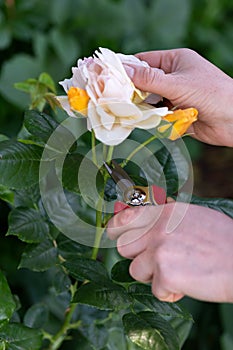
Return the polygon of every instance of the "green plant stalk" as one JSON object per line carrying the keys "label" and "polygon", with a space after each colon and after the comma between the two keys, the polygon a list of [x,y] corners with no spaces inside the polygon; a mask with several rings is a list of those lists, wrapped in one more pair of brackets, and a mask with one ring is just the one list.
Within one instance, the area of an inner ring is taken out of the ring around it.
{"label": "green plant stalk", "polygon": [[132,159],[134,155],[138,152],[144,147],[156,139],[158,137],[155,135],[151,137],[145,141],[133,150],[126,159],[122,162],[121,166],[124,167],[126,166],[128,162]]}
{"label": "green plant stalk", "polygon": [[97,165],[96,149],[96,142],[94,130],[92,130],[91,135],[91,139],[92,155],[92,159],[94,164]]}
{"label": "green plant stalk", "polygon": [[[77,305],[78,304],[71,304],[70,308],[66,315],[65,320],[62,326],[58,332],[50,339],[51,343],[49,347],[48,346],[48,350],[57,350],[66,338],[69,330],[74,328],[74,324],[71,323],[71,320]],[[75,326],[78,327],[79,323],[76,323]],[[81,320],[80,323],[81,325]]]}
{"label": "green plant stalk", "polygon": [[103,199],[100,195],[100,197],[97,204],[96,217],[96,231],[94,245],[91,258],[94,260],[98,259],[97,258],[100,245],[100,242],[105,229],[105,227],[103,227],[102,220],[102,213],[103,203]]}
{"label": "green plant stalk", "polygon": [[114,146],[109,146],[108,151],[106,158],[106,162],[110,162],[112,158],[114,149]]}

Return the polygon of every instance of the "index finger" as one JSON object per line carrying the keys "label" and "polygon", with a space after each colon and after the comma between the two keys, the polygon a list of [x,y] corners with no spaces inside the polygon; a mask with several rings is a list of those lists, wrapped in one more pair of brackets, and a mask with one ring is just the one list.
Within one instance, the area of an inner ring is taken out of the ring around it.
{"label": "index finger", "polygon": [[135,240],[147,233],[158,220],[163,210],[164,205],[159,205],[157,206],[153,206],[131,207],[126,209],[113,216],[108,223],[107,229],[107,233],[110,239],[117,239],[122,235],[126,233],[130,236],[131,241]]}
{"label": "index finger", "polygon": [[173,50],[153,51],[141,52],[134,55],[141,60],[146,61],[151,67],[156,68],[162,69],[165,73],[170,73],[174,70],[172,69],[174,60],[177,55],[178,48]]}

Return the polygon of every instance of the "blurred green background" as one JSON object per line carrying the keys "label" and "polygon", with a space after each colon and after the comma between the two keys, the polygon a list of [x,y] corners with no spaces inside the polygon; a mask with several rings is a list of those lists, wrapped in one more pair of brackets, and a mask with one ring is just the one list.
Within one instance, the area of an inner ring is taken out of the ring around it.
{"label": "blurred green background", "polygon": [[[228,0],[35,0],[0,0],[0,133],[14,138],[20,129],[23,118],[24,110],[28,105],[29,99],[25,94],[14,89],[13,84],[29,78],[37,78],[40,73],[46,71],[56,82],[71,75],[71,67],[76,64],[77,58],[92,55],[95,49],[101,46],[123,53],[135,53],[139,51],[185,47],[192,48],[233,77],[233,2]],[[193,161],[195,180],[194,193],[201,196],[233,198],[233,185],[232,181],[233,159],[232,149],[205,145],[186,137],[185,139]],[[185,349],[198,349],[203,350],[216,349],[227,350],[233,349],[233,306],[197,302],[186,298],[184,303],[194,315],[195,323],[189,339],[186,343]],[[1,246],[0,265],[7,271],[14,289],[26,287],[28,278],[24,276],[25,282],[17,281],[21,278],[16,270],[21,243],[13,239],[5,241],[4,237],[7,227],[8,207],[1,202],[0,206],[1,234]],[[28,297],[34,299],[36,290],[27,286]],[[29,274],[29,278],[36,278]]]}

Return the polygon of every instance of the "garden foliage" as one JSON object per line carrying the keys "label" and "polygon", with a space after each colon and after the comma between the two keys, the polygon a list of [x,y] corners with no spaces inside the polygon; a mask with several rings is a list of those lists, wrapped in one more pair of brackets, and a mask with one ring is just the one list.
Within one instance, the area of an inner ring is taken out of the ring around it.
{"label": "garden foliage", "polygon": [[[99,249],[98,259],[94,260],[92,248],[70,239],[58,230],[48,216],[41,200],[39,185],[39,166],[44,147],[49,137],[66,115],[57,111],[52,95],[58,87],[53,83],[65,78],[77,57],[90,56],[98,46],[108,47],[117,52],[132,53],[137,51],[187,46],[195,49],[232,75],[232,41],[233,25],[231,19],[233,9],[230,1],[180,0],[95,0],[32,0],[0,1],[0,47],[1,51],[0,92],[0,167],[1,229],[0,316],[0,350],[70,349],[123,350],[149,349],[172,350],[180,349],[189,335],[192,325],[194,330],[190,337],[194,349],[230,349],[233,345],[231,306],[222,305],[218,308],[193,302],[175,304],[160,302],[151,294],[150,286],[133,281],[128,271],[130,261],[122,259],[114,249]],[[62,178],[66,196],[74,211],[78,212],[85,221],[93,223],[96,213],[88,207],[82,199],[76,179],[79,163],[91,147],[89,135],[85,134],[80,143],[74,143],[67,156]],[[149,146],[164,170],[168,195],[175,196],[178,190],[177,171],[172,157],[158,141]],[[219,210],[233,217],[233,202],[227,199],[193,197],[192,202]],[[116,194],[112,183],[108,181],[104,195],[108,199],[115,198]],[[193,318],[197,317],[204,326],[197,335],[197,328],[193,323]],[[186,161],[177,147],[175,154],[187,170]],[[148,173],[157,171],[149,160],[144,164]],[[143,140],[144,134],[136,131],[132,137]],[[143,174],[138,171],[136,178],[144,184]],[[101,176],[97,187],[103,191]],[[59,198],[54,197],[54,202],[60,205]],[[222,329],[221,339],[217,326]],[[187,180],[185,172],[183,182]]]}

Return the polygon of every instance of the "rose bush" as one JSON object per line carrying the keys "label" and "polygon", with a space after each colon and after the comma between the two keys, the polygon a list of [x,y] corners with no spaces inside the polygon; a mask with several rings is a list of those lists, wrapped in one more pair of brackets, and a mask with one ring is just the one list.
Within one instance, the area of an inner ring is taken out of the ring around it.
{"label": "rose bush", "polygon": [[[94,56],[78,60],[77,67],[72,68],[73,75],[71,79],[66,79],[60,82],[68,96],[57,96],[58,101],[70,116],[76,116],[80,114],[87,116],[87,126],[88,130],[94,130],[95,137],[105,144],[113,146],[118,144],[127,138],[134,128],[150,129],[155,127],[160,124],[161,118],[172,112],[166,107],[157,108],[145,102],[149,94],[136,88],[128,76],[124,68],[123,64],[132,63],[147,66],[147,63],[141,61],[132,55],[116,54],[110,50],[105,48],[100,48],[100,52],[96,51]],[[154,104],[162,98],[154,94],[153,99]]]}

